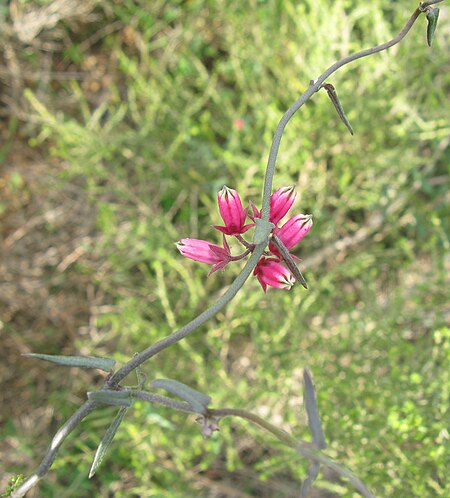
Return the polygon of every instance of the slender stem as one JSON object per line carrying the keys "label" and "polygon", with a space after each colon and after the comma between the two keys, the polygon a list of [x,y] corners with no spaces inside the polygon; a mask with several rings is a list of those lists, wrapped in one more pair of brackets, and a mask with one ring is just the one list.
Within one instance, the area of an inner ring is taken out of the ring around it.
{"label": "slender stem", "polygon": [[[292,448],[296,448],[298,441],[292,436],[283,430],[277,427],[255,414],[242,409],[226,408],[221,409],[211,409],[207,411],[209,415],[220,418],[231,416],[243,418],[261,427],[275,436],[279,440]],[[304,442],[309,445],[313,448],[312,444]]]}
{"label": "slender stem", "polygon": [[251,253],[252,251],[249,247],[248,249],[239,255],[236,256],[232,256],[230,259],[230,261],[238,261],[243,259]]}
{"label": "slender stem", "polygon": [[95,409],[99,405],[93,401],[87,401],[62,425],[53,438],[51,443],[41,463],[34,473],[25,480],[11,495],[12,498],[21,498],[48,472],[57,454],[59,448],[70,433],[80,424],[83,419]]}
{"label": "slender stem", "polygon": [[[269,156],[265,177],[261,219],[265,220],[269,220],[270,210],[270,197],[272,190],[273,179],[276,161],[281,140],[285,127],[292,117],[314,93],[318,91],[327,78],[332,74],[345,65],[356,60],[385,50],[399,43],[406,35],[410,30],[414,23],[421,13],[421,8],[417,8],[402,30],[396,37],[389,41],[372,48],[366,49],[346,57],[329,67],[316,81],[312,82],[308,88],[292,106],[287,111],[280,121],[275,132]],[[423,3],[422,7],[436,3],[444,0],[431,0]]]}
{"label": "slender stem", "polygon": [[133,391],[133,398],[148,402],[155,403],[174,409],[180,411],[190,413],[197,413],[192,407],[189,403],[177,401],[171,398],[152,393],[145,391]]}
{"label": "slender stem", "polygon": [[112,378],[106,383],[106,387],[110,389],[115,387],[131,372],[144,362],[164,349],[174,344],[193,332],[203,324],[214,316],[234,298],[252,272],[264,251],[267,244],[263,243],[256,246],[252,255],[249,259],[241,272],[228,289],[210,308],[206,310],[186,325],[153,345],[144,350],[136,355],[112,376]]}
{"label": "slender stem", "polygon": [[428,0],[423,2],[422,2],[419,7],[420,10],[421,8],[421,11],[427,7],[432,5],[435,4],[443,2],[445,0]]}
{"label": "slender stem", "polygon": [[255,245],[246,241],[242,236],[238,234],[239,235],[235,235],[235,238],[242,244],[247,248],[253,250],[255,246]]}
{"label": "slender stem", "polygon": [[209,415],[221,418],[228,416],[233,416],[246,419],[252,423],[261,427],[272,434],[279,440],[288,446],[294,449],[302,456],[314,462],[323,464],[332,469],[340,476],[348,479],[355,488],[366,498],[376,498],[358,477],[357,478],[354,474],[325,455],[311,443],[304,441],[299,441],[289,434],[268,422],[257,415],[247,411],[238,409],[227,408],[225,409],[212,409],[208,411]]}

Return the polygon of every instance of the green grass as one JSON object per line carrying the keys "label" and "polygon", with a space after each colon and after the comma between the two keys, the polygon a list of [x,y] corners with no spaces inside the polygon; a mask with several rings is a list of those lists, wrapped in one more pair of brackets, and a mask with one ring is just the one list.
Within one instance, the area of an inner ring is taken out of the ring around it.
{"label": "green grass", "polygon": [[[448,106],[450,75],[448,64],[449,10],[445,4],[432,51],[426,45],[423,18],[400,46],[347,67],[331,78],[356,134],[352,138],[339,121],[325,92],[318,94],[292,119],[282,140],[274,187],[295,184],[299,193],[295,211],[313,213],[315,224],[298,251],[311,290],[271,291],[265,296],[253,278],[225,310],[187,339],[152,359],[144,368],[150,379],[169,376],[212,395],[214,407],[237,406],[263,414],[300,438],[309,439],[302,399],[301,371],[308,366],[313,372],[330,455],[352,470],[380,497],[447,496],[450,490],[445,471],[450,457],[446,417],[450,395],[448,305],[448,165],[450,161]],[[96,68],[108,81],[100,91],[74,81],[59,81],[42,97],[32,85],[25,91],[37,129],[31,141],[62,164],[58,185],[81,184],[97,214],[98,244],[90,249],[103,264],[101,273],[80,259],[75,270],[104,292],[112,306],[95,322],[101,333],[93,344],[83,337],[75,339],[72,350],[108,355],[121,362],[195,317],[218,296],[238,272],[235,266],[206,278],[207,267],[181,258],[172,243],[182,237],[218,239],[210,225],[219,223],[215,194],[225,184],[240,191],[242,198],[260,204],[264,170],[273,133],[284,111],[326,67],[347,53],[388,40],[400,29],[416,2],[360,1],[211,1],[104,2],[94,24],[64,25],[68,39],[60,53],[62,67]],[[238,421],[226,420],[212,440],[204,441],[193,418],[137,402],[120,430],[102,467],[91,482],[86,479],[95,449],[115,411],[98,410],[65,445],[48,479],[40,485],[39,496],[163,497],[208,496],[215,481],[234,486],[250,496],[294,496],[308,465],[268,436]],[[73,395],[56,386],[49,399],[59,423],[73,411]],[[348,484],[319,477],[318,486],[344,497],[356,496]],[[121,26],[82,51],[84,39],[114,21]],[[73,382],[78,402],[92,386],[78,380]],[[12,420],[8,434],[16,437],[23,452],[27,443],[16,433]],[[242,131],[234,126],[236,118],[245,120]],[[36,462],[41,454],[32,450]]]}

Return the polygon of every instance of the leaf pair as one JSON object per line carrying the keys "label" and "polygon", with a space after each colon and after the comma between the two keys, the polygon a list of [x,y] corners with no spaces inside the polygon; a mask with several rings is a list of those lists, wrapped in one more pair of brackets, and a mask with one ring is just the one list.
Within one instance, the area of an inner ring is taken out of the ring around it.
{"label": "leaf pair", "polygon": [[[133,400],[133,390],[114,391],[112,390],[102,390],[88,393],[88,399],[114,406],[120,406],[120,410],[107,430],[97,449],[89,474],[89,478],[93,477],[101,464],[109,446],[112,442]],[[199,392],[180,382],[169,379],[159,379],[152,381],[151,385],[156,388],[161,388],[170,393],[178,396],[189,404],[194,412],[204,415],[207,411],[207,407],[211,401],[210,397]]]}

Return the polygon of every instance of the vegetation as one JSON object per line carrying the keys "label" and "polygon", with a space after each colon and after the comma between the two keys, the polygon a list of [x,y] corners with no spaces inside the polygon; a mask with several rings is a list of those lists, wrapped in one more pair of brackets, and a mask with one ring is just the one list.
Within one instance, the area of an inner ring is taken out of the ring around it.
{"label": "vegetation", "polygon": [[[47,447],[51,435],[102,378],[18,357],[19,353],[112,355],[120,363],[196,316],[231,283],[239,263],[207,278],[206,266],[182,258],[173,243],[183,237],[210,239],[210,224],[220,224],[215,195],[225,183],[259,205],[266,161],[274,130],[285,110],[329,64],[350,53],[391,39],[417,5],[415,1],[361,0],[252,1],[224,0],[109,0],[66,11],[57,24],[45,24],[30,41],[24,39],[26,8],[47,8],[51,1],[16,2],[17,13],[0,6],[4,52],[0,76],[4,91],[1,213],[7,251],[1,284],[2,388],[0,447],[7,470],[2,490],[11,476],[32,470]],[[152,359],[144,369],[149,378],[172,377],[212,396],[212,406],[244,407],[270,419],[298,437],[309,439],[302,399],[302,369],[313,371],[329,455],[351,469],[380,497],[448,496],[449,435],[445,420],[450,399],[450,338],[448,298],[448,165],[450,161],[450,124],[448,118],[450,23],[445,3],[432,49],[427,46],[425,20],[420,19],[402,45],[342,69],[331,79],[356,134],[352,138],[340,121],[325,92],[317,94],[291,121],[282,140],[274,188],[294,184],[299,194],[294,212],[313,213],[315,225],[296,252],[310,289],[271,290],[265,295],[253,278],[229,306],[194,335]],[[135,401],[94,479],[86,479],[95,450],[117,409],[107,408],[94,412],[66,442],[47,479],[29,497],[78,497],[295,496],[309,465],[270,437],[232,419],[223,421],[212,438],[204,441],[194,417]],[[356,496],[348,486],[327,472],[318,479],[319,496]]]}

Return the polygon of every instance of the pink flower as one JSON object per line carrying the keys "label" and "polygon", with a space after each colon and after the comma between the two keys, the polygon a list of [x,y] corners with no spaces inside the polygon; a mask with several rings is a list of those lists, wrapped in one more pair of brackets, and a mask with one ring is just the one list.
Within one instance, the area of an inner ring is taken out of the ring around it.
{"label": "pink flower", "polygon": [[257,278],[265,293],[268,286],[288,290],[294,285],[295,279],[288,269],[283,266],[277,259],[262,257],[257,264],[253,273]]}
{"label": "pink flower", "polygon": [[[278,189],[271,195],[270,202],[270,215],[269,220],[276,225],[286,214],[292,206],[295,200],[296,194],[294,186],[282,187]],[[254,203],[250,200],[250,205],[252,209],[252,215],[248,216],[253,220],[256,218],[261,218],[261,210],[257,209]]]}
{"label": "pink flower", "polygon": [[276,224],[283,218],[292,206],[295,200],[296,195],[295,188],[292,186],[288,187],[282,187],[278,189],[271,195],[270,202],[270,216],[269,221]]}
{"label": "pink flower", "polygon": [[212,273],[219,269],[223,269],[231,259],[230,249],[224,237],[224,248],[204,240],[185,238],[176,243],[177,248],[184,257],[203,263],[212,264],[213,266],[209,272]]}
{"label": "pink flower", "polygon": [[[273,231],[280,239],[288,250],[292,248],[309,232],[313,225],[312,216],[310,215],[298,214],[291,218],[280,228],[276,227]],[[278,255],[276,248],[270,243],[269,250],[273,253]]]}
{"label": "pink flower", "polygon": [[[298,214],[289,219],[280,227],[276,226],[293,205],[296,195],[294,187],[280,187],[270,197],[270,214],[267,227],[267,231],[271,230],[272,239],[269,243],[268,251],[264,251],[253,272],[265,292],[268,286],[284,289],[290,289],[297,280],[307,289],[306,283],[295,263],[298,258],[288,252],[309,232],[313,224],[311,215]],[[229,262],[242,260],[254,251],[258,242],[250,242],[241,236],[261,218],[261,211],[250,201],[252,215],[248,213],[249,207],[244,209],[238,193],[234,190],[224,186],[218,194],[218,202],[220,214],[224,222],[224,226],[214,226],[222,232],[223,242],[223,247],[203,240],[186,238],[179,241],[177,247],[181,254],[193,260],[212,265],[209,274],[219,269],[223,269]],[[227,240],[227,236],[232,236],[244,247],[244,251],[237,255],[232,256]],[[247,216],[255,223],[245,224]]]}
{"label": "pink flower", "polygon": [[218,201],[220,214],[226,226],[213,226],[226,235],[238,235],[246,232],[250,228],[254,226],[253,223],[245,225],[245,222],[249,208],[243,209],[239,194],[234,190],[224,186],[218,194]]}

